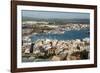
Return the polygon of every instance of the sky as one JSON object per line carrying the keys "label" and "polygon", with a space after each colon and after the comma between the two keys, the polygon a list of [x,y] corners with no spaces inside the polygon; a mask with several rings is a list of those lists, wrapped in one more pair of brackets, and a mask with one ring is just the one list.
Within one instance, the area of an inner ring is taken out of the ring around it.
{"label": "sky", "polygon": [[63,19],[61,18],[66,19],[89,19],[90,18],[90,14],[89,13],[85,13],[73,12],[64,12],[50,11],[42,11],[28,10],[22,10],[22,17],[26,17],[39,18],[47,19],[54,18]]}

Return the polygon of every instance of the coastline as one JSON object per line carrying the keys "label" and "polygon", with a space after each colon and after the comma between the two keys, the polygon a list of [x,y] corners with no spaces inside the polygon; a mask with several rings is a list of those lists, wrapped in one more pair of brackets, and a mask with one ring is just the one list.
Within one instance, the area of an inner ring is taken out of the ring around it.
{"label": "coastline", "polygon": [[[76,31],[78,32],[84,29],[84,30],[88,30],[88,31],[85,32],[85,34],[89,34],[89,28],[90,28],[89,24],[71,24],[71,23],[69,24],[55,25],[55,23],[52,23],[52,24],[48,22],[36,22],[32,21],[34,22],[23,23],[22,30],[23,28],[22,35],[22,62],[31,62],[48,61],[60,61],[67,60],[65,61],[70,60],[78,60],[89,59],[90,45],[90,41],[89,37],[85,37],[81,39],[77,38],[78,39],[70,39],[72,40],[64,39],[63,41],[61,36],[58,35],[62,35],[66,33],[67,32]],[[53,34],[56,35],[61,38],[59,41],[57,38],[53,39],[50,39],[48,36],[47,38],[43,36],[43,37],[41,40],[42,35],[41,35],[38,34],[51,34],[53,37]],[[35,35],[34,39],[36,39],[34,42],[31,37]],[[36,35],[40,35],[38,36],[40,37],[37,39],[35,37],[37,37]],[[67,33],[69,34],[64,36],[67,38],[66,36],[67,36],[71,33]],[[81,37],[81,34],[77,35]],[[75,37],[75,36],[76,35],[72,36]],[[83,32],[81,32],[82,33],[83,35]],[[77,33],[72,33],[75,34]]]}

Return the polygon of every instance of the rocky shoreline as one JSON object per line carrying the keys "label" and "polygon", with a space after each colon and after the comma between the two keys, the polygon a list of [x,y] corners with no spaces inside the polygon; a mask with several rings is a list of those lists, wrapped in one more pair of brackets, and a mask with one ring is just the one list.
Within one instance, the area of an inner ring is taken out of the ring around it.
{"label": "rocky shoreline", "polygon": [[71,60],[78,60],[89,59],[89,54],[90,46],[89,48],[90,42],[89,38],[85,38],[81,40],[80,39],[72,40],[65,40],[57,41],[59,40],[44,39],[46,40],[42,39],[38,40],[35,42],[30,43],[32,42],[30,42],[26,44],[24,42],[24,46],[22,48],[22,55],[23,57],[22,56],[23,60],[21,61],[25,61],[25,60],[29,62],[42,61],[46,61],[44,60],[49,61],[47,60],[52,61],[56,61]]}

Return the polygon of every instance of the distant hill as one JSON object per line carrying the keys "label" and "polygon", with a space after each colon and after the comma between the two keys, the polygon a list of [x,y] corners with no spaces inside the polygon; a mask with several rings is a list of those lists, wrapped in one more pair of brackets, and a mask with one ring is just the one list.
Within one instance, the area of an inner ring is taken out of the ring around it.
{"label": "distant hill", "polygon": [[79,23],[86,24],[90,24],[90,20],[88,19],[64,19],[60,18],[62,19],[58,18],[51,18],[53,19],[49,18],[51,19],[39,18],[26,17],[22,17],[22,21],[41,21],[54,22],[59,24],[62,23],[62,24],[69,23]]}

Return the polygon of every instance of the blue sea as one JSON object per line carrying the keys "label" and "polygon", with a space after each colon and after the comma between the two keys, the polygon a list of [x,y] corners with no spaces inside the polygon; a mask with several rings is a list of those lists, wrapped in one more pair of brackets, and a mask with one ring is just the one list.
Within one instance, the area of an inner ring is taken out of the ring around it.
{"label": "blue sea", "polygon": [[89,30],[87,29],[80,29],[82,30],[77,30],[65,31],[65,33],[63,34],[53,34],[47,33],[49,34],[43,33],[31,36],[32,41],[35,41],[39,39],[51,39],[64,40],[73,40],[78,39],[89,38],[90,37]]}

